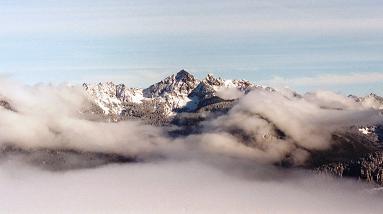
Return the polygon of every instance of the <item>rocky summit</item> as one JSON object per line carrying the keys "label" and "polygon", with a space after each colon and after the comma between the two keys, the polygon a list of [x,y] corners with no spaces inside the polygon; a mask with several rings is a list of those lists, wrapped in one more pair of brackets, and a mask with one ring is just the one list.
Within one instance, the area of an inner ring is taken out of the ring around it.
{"label": "rocky summit", "polygon": [[214,99],[218,100],[224,97],[217,93],[227,90],[236,90],[241,93],[245,94],[254,89],[263,87],[244,80],[224,80],[221,78],[215,78],[212,74],[208,74],[206,78],[199,80],[191,74],[184,70],[182,70],[177,73],[170,76],[146,88],[130,88],[123,84],[117,84],[110,82],[94,84],[96,85],[84,83],[83,86],[91,101],[102,110],[105,115],[118,116],[134,116],[129,114],[132,105],[150,106],[153,110],[157,109],[161,109],[160,115],[166,117],[175,116],[177,112],[197,112],[204,104],[209,99]]}

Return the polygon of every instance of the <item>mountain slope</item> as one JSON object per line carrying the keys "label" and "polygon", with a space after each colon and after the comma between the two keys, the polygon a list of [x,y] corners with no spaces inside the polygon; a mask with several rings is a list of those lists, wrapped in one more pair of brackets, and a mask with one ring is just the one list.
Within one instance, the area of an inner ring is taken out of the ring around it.
{"label": "mountain slope", "polygon": [[253,89],[262,87],[245,80],[224,80],[220,78],[216,78],[210,74],[202,80],[199,80],[185,70],[181,70],[176,74],[174,74],[144,89],[136,88],[129,88],[122,84],[115,84],[111,82],[103,83],[99,83],[95,85],[83,83],[83,86],[90,100],[100,107],[105,115],[118,115],[129,110],[128,106],[137,105],[151,105],[154,110],[160,105],[164,111],[160,114],[167,116],[173,116],[180,111],[194,111],[205,105],[206,101],[212,98],[221,98],[213,102],[214,103],[220,100],[226,100],[224,89],[232,89],[242,94],[247,93]]}
{"label": "mountain slope", "polygon": [[[163,126],[172,125],[178,128],[169,130],[169,135],[173,137],[186,136],[203,132],[205,122],[220,115],[226,115],[237,103],[238,98],[255,90],[263,91],[267,94],[280,94],[289,99],[293,99],[299,102],[312,102],[330,111],[342,111],[369,110],[378,111],[383,109],[383,98],[373,94],[363,97],[350,96],[339,99],[339,95],[324,93],[309,93],[302,95],[290,90],[279,91],[269,87],[260,86],[245,80],[226,80],[209,74],[200,81],[185,70],[180,71],[144,89],[127,87],[123,84],[101,83],[94,85],[84,83],[84,88],[90,101],[100,108],[104,115],[116,118],[114,121],[137,119],[153,125]],[[317,150],[307,151],[312,157],[302,166],[340,176],[349,176],[376,182],[383,185],[383,165],[381,160],[383,149],[383,129],[381,124],[366,126],[352,126],[342,130],[333,130],[331,141],[333,146],[327,150],[315,151]],[[254,115],[270,126],[270,132],[265,134],[264,138],[288,140],[292,140],[279,126],[263,115]],[[256,141],[252,136],[236,127],[225,130],[245,145],[250,146]],[[287,166],[296,165],[288,154],[278,165]],[[222,126],[219,130],[223,131]]]}

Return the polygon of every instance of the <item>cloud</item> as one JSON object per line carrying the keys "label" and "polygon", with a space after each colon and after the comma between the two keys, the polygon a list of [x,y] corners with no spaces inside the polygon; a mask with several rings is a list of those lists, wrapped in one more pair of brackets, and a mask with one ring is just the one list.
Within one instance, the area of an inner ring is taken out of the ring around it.
{"label": "cloud", "polygon": [[383,73],[379,72],[366,72],[364,73],[338,74],[324,74],[316,76],[302,77],[294,78],[274,77],[273,79],[269,80],[262,81],[262,83],[270,85],[283,86],[310,86],[343,85],[349,85],[366,84],[370,83],[383,82]]}
{"label": "cloud", "polygon": [[4,108],[0,108],[0,115],[2,119],[0,122],[0,145],[3,146],[13,145],[27,150],[44,149],[72,149],[82,151],[91,152],[114,153],[129,156],[135,156],[139,154],[143,156],[165,140],[166,141],[161,129],[154,127],[145,125],[135,121],[128,121],[117,124],[91,120],[93,114],[85,112],[93,108],[91,103],[87,99],[81,87],[40,85],[34,86],[26,86],[5,80],[1,80],[0,94],[4,100],[8,102],[14,107],[15,111],[11,111]]}
{"label": "cloud", "polygon": [[[368,212],[372,213],[380,211],[381,195],[368,192],[372,187],[344,180],[339,181],[298,170],[282,170],[272,164],[288,159],[295,165],[302,165],[313,150],[328,149],[332,142],[330,138],[333,131],[352,125],[365,125],[383,121],[378,111],[354,102],[345,97],[329,92],[308,94],[302,97],[288,92],[273,92],[257,89],[240,98],[235,105],[227,114],[209,119],[203,123],[199,133],[187,136],[169,137],[167,127],[157,127],[130,120],[116,123],[107,122],[88,111],[94,107],[80,87],[63,85],[45,85],[27,86],[0,79],[0,99],[9,102],[11,109],[0,107],[0,187],[2,191],[0,209],[10,212],[49,212],[60,209],[73,213],[92,213],[99,211],[175,213],[185,212],[202,213],[208,211],[212,213],[233,212],[247,213],[262,212],[321,213],[324,206],[329,213],[347,212],[352,213]],[[117,155],[136,158],[138,162],[127,164],[112,164],[120,161],[112,160],[108,162],[103,154]],[[49,165],[68,165],[64,171],[50,171]],[[17,150],[8,150],[7,145]]]}
{"label": "cloud", "polygon": [[241,97],[234,107],[225,115],[205,121],[197,134],[172,138],[167,135],[167,127],[157,127],[130,120],[112,123],[101,120],[91,112],[96,108],[84,93],[82,87],[62,85],[55,86],[49,85],[26,86],[4,79],[0,83],[0,97],[9,103],[14,111],[0,107],[0,147],[14,146],[29,151],[45,149],[56,150],[72,150],[82,152],[105,153],[138,158],[142,160],[156,158],[160,156],[167,158],[181,158],[206,157],[223,155],[229,157],[252,160],[264,163],[277,163],[291,156],[293,164],[302,165],[309,156],[310,151],[327,149],[332,145],[331,137],[332,133],[354,125],[371,125],[382,121],[382,117],[377,110],[370,108],[367,104],[363,105],[343,96],[329,92],[319,92],[299,97],[293,93],[281,92],[272,92],[262,89],[257,89]]}
{"label": "cloud", "polygon": [[217,96],[218,96],[224,99],[229,100],[233,99],[237,99],[243,96],[245,94],[236,88],[223,87],[217,91]]}
{"label": "cloud", "polygon": [[[331,139],[333,133],[339,131],[343,131],[354,125],[370,125],[383,122],[383,118],[378,111],[367,106],[360,104],[349,98],[330,92],[318,92],[315,94],[308,94],[302,97],[298,97],[293,94],[275,92],[271,92],[261,89],[257,89],[242,97],[234,107],[227,114],[210,121],[205,122],[204,131],[207,134],[202,133],[203,138],[199,140],[211,148],[215,148],[215,152],[223,152],[228,156],[233,155],[239,157],[244,157],[262,162],[277,162],[283,160],[288,156],[292,157],[293,164],[300,165],[308,158],[311,151],[324,150],[330,148],[333,142]],[[225,136],[229,133],[229,138]]]}
{"label": "cloud", "polygon": [[16,213],[50,213],[59,211],[73,213],[102,213],[106,212],[119,213],[235,213],[323,213],[324,207],[326,213],[380,213],[383,208],[381,194],[367,191],[371,187],[344,179],[340,182],[333,179],[319,176],[315,177],[310,173],[295,171],[285,172],[252,163],[248,163],[245,167],[238,163],[234,164],[231,169],[218,168],[200,161],[164,161],[153,163],[114,165],[93,169],[70,171],[65,173],[45,171],[11,163],[0,163],[0,186],[2,190],[0,208],[3,212]]}

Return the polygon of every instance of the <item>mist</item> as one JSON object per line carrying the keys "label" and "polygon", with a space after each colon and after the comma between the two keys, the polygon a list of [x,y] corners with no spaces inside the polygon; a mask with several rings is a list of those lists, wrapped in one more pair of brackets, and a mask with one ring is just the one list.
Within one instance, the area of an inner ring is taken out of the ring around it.
{"label": "mist", "polygon": [[[199,138],[207,145],[211,145],[218,150],[223,150],[237,154],[241,150],[239,156],[245,156],[265,162],[274,162],[282,160],[285,156],[291,156],[295,165],[303,164],[309,155],[308,151],[317,151],[329,149],[333,143],[331,139],[333,133],[338,131],[341,132],[346,130],[352,126],[367,126],[382,123],[383,117],[380,111],[356,102],[351,99],[332,92],[319,92],[312,94],[305,94],[303,97],[297,96],[290,91],[274,92],[257,89],[242,97],[234,107],[227,114],[205,122],[204,133]],[[330,96],[322,96],[322,94],[327,94]]]}
{"label": "mist", "polygon": [[[343,131],[352,126],[371,125],[383,122],[381,111],[365,103],[358,103],[350,98],[331,92],[320,91],[299,96],[291,91],[272,91],[256,89],[245,95],[235,91],[221,92],[231,99],[239,98],[227,114],[211,117],[202,123],[199,132],[184,136],[168,136],[169,127],[152,126],[139,121],[131,120],[116,122],[105,120],[93,112],[94,104],[89,100],[81,87],[65,85],[43,85],[27,86],[4,79],[0,81],[0,98],[6,102],[0,110],[0,144],[2,151],[0,162],[0,186],[3,191],[0,204],[1,209],[10,212],[32,213],[51,212],[103,213],[107,212],[126,213],[255,213],[323,213],[326,206],[326,213],[357,212],[379,213],[381,194],[368,185],[345,179],[338,180],[295,168],[287,170],[275,165],[288,158],[293,166],[303,166],[312,152],[330,149],[332,145],[331,136],[334,131]],[[56,167],[63,162],[67,167]]]}
{"label": "mist", "polygon": [[190,157],[189,153],[199,153],[211,155],[218,154],[223,154],[227,156],[255,160],[263,162],[273,162],[281,160],[287,155],[292,155],[297,164],[305,160],[308,151],[328,149],[331,145],[331,133],[352,126],[370,125],[382,122],[383,117],[380,111],[355,102],[350,99],[331,92],[319,92],[311,94],[307,94],[302,97],[296,96],[289,91],[274,92],[261,89],[257,89],[240,98],[234,106],[227,114],[209,119],[202,123],[203,127],[198,134],[175,138],[167,135],[167,128],[148,125],[136,120],[126,120],[115,123],[99,119],[90,109],[94,108],[94,104],[88,99],[81,87],[64,85],[46,85],[26,86],[3,79],[0,85],[0,97],[10,104],[8,108],[0,108],[0,146],[14,146],[25,150],[50,149],[73,150],[83,152],[90,152],[109,153],[146,159],[156,156],[168,157],[181,156]]}
{"label": "mist", "polygon": [[344,180],[340,182],[329,177],[314,177],[307,173],[298,171],[288,172],[281,172],[269,167],[254,165],[250,168],[244,168],[231,171],[224,171],[211,165],[197,161],[182,162],[162,161],[163,162],[114,165],[110,165],[98,168],[64,172],[54,172],[31,168],[13,163],[1,164],[0,185],[2,190],[0,206],[3,212],[20,213],[167,213],[316,213],[380,213],[382,196],[378,191],[368,190],[366,186],[356,182]]}

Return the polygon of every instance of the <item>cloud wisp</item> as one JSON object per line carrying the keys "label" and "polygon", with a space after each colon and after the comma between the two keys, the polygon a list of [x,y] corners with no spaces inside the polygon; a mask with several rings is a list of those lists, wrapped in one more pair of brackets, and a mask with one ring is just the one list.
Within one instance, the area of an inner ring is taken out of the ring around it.
{"label": "cloud wisp", "polygon": [[284,86],[320,86],[343,85],[352,85],[365,84],[372,83],[383,82],[383,73],[379,72],[369,72],[365,73],[361,73],[341,74],[326,74],[315,76],[304,77],[292,78],[275,77],[270,80],[261,81],[264,83],[269,85]]}

